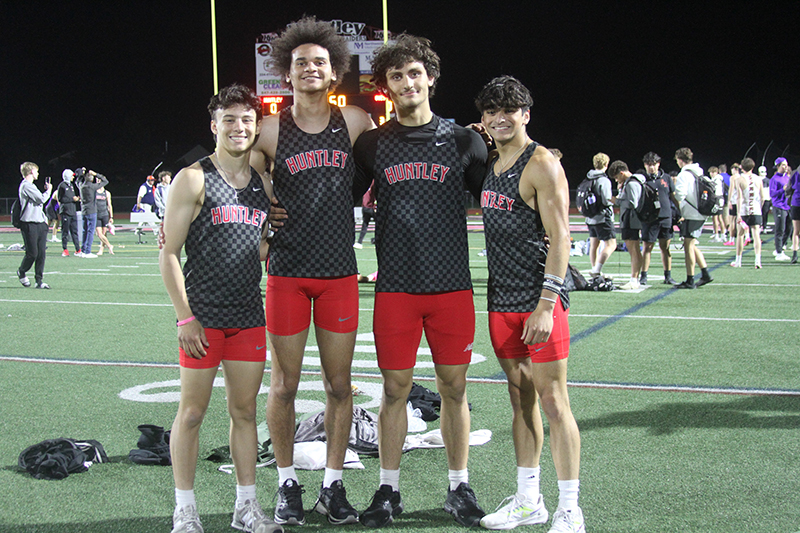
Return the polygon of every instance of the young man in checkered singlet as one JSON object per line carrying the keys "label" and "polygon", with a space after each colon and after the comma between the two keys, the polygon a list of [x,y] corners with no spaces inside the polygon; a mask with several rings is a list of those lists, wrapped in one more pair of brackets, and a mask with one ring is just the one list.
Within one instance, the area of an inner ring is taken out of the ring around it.
{"label": "young man in checkered singlet", "polygon": [[399,491],[399,476],[403,442],[407,433],[406,402],[411,387],[416,356],[423,329],[430,345],[437,378],[437,388],[442,398],[441,429],[447,454],[449,483],[444,507],[462,526],[476,526],[484,513],[469,485],[467,467],[470,419],[466,395],[466,373],[471,359],[475,320],[463,194],[468,189],[477,199],[485,170],[486,146],[478,134],[432,114],[429,100],[439,76],[439,59],[426,39],[402,34],[394,43],[383,47],[374,55],[373,68],[376,85],[392,99],[397,116],[379,128],[362,134],[354,148],[357,170],[354,198],[360,198],[374,180],[376,203],[376,243],[378,270],[373,326],[378,362],[383,378],[383,393],[379,417],[380,483],[370,506],[361,514],[361,522],[368,527],[383,527],[404,510]]}
{"label": "young man in checkered singlet", "polygon": [[307,17],[289,26],[272,44],[273,71],[282,77],[283,84],[293,90],[293,106],[264,119],[259,138],[251,154],[251,165],[262,173],[271,172],[273,203],[285,211],[285,223],[276,231],[270,247],[266,296],[267,329],[271,346],[271,380],[267,408],[267,419],[279,474],[279,494],[274,518],[279,524],[304,525],[303,491],[293,466],[293,448],[295,428],[295,403],[312,312],[326,393],[325,420],[327,451],[325,475],[315,508],[334,524],[357,523],[358,512],[348,503],[341,476],[352,420],[352,395],[350,375],[358,323],[358,300],[357,269],[353,247],[354,223],[352,193],[354,166],[351,147],[361,133],[375,126],[364,110],[353,106],[338,107],[328,104],[328,95],[349,69],[350,53],[347,44],[330,23]]}
{"label": "young man in checkered singlet", "polygon": [[[266,245],[264,230],[270,203],[264,190],[266,183],[249,164],[251,148],[257,136],[261,107],[253,92],[240,84],[222,89],[210,102],[211,128],[216,140],[216,152],[179,172],[172,186],[163,226],[164,241],[159,260],[162,277],[176,312],[180,358],[181,398],[171,435],[170,444],[176,499],[172,533],[202,533],[194,492],[200,428],[210,400],[219,365],[223,366],[230,421],[230,448],[236,472],[236,501],[231,527],[254,533],[266,533],[283,530],[264,515],[256,498],[255,471],[257,457],[256,398],[261,385],[266,356],[265,320],[260,292],[261,270],[259,259]],[[186,250],[186,262],[181,269],[181,251]]]}
{"label": "young man in checkered singlet", "polygon": [[[569,256],[570,242],[568,217],[569,197],[568,184],[562,167],[549,151],[528,137],[526,130],[533,101],[527,88],[512,76],[503,76],[488,82],[476,99],[482,125],[496,143],[498,157],[490,162],[481,199],[486,235],[489,274],[488,301],[490,337],[499,362],[507,376],[513,414],[512,430],[517,462],[517,491],[494,512],[481,519],[481,525],[489,529],[510,529],[519,525],[543,523],[548,520],[548,513],[539,490],[540,474],[539,462],[543,441],[543,427],[539,401],[549,422],[551,447],[559,488],[559,501],[549,533],[583,533],[583,513],[578,505],[580,450],[579,431],[570,407],[566,379],[569,350],[568,297],[563,287]],[[550,240],[549,248],[545,243],[545,232]]]}

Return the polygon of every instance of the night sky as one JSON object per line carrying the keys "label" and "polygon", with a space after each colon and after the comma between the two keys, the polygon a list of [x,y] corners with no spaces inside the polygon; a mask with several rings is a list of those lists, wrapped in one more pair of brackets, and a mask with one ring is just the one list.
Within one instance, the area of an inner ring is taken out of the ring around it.
{"label": "night sky", "polygon": [[[666,170],[676,168],[671,156],[678,147],[690,146],[703,167],[740,160],[754,142],[750,155],[759,163],[767,148],[767,166],[785,150],[791,166],[800,166],[800,87],[798,42],[799,1],[754,3],[728,2],[582,2],[389,0],[389,29],[396,33],[404,31],[430,38],[442,60],[442,77],[431,105],[436,113],[465,125],[478,119],[472,100],[482,85],[497,75],[513,74],[530,88],[535,100],[529,136],[564,153],[563,164],[573,189],[591,166],[591,156],[601,150],[637,169],[645,152],[653,149],[663,157]],[[0,3],[0,126],[0,197],[15,196],[21,161],[32,160],[57,183],[64,167],[85,166],[107,175],[116,196],[135,195],[138,186],[157,163],[177,172],[179,159],[196,144],[213,150],[206,105],[213,91],[210,2],[48,2],[8,0]],[[217,32],[220,87],[237,81],[255,87],[254,43],[261,33],[277,31],[304,14],[382,27],[380,0],[268,2],[217,0]]]}

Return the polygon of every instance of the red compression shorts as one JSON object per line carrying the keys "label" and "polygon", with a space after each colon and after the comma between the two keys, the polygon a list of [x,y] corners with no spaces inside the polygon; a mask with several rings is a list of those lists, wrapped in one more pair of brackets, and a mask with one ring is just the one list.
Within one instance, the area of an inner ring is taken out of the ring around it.
{"label": "red compression shorts", "polygon": [[402,370],[414,367],[423,329],[431,350],[434,364],[455,365],[470,363],[475,331],[475,319],[473,295],[471,290],[453,292],[421,294],[376,292],[373,326],[379,368],[389,370]]}
{"label": "red compression shorts", "polygon": [[569,353],[570,335],[568,319],[569,312],[563,308],[559,299],[555,305],[553,317],[553,329],[547,342],[530,345],[525,345],[521,338],[525,322],[531,313],[511,313],[489,312],[489,328],[491,340],[496,356],[503,359],[512,359],[528,357],[535,363],[550,362],[567,358]]}
{"label": "red compression shorts", "polygon": [[268,276],[266,292],[266,312],[267,330],[272,334],[282,336],[295,335],[307,329],[311,322],[312,300],[313,308],[314,324],[322,329],[336,333],[348,333],[358,330],[358,309],[359,301],[357,277],[353,275],[344,277],[330,278],[298,278],[275,276]]}
{"label": "red compression shorts", "polygon": [[183,349],[179,347],[180,366],[187,368],[198,369],[216,368],[224,360],[229,361],[266,362],[266,333],[264,327],[246,328],[248,329],[234,328],[217,329],[209,328],[204,329],[209,345],[206,349],[207,354],[200,359],[196,359],[186,354]]}

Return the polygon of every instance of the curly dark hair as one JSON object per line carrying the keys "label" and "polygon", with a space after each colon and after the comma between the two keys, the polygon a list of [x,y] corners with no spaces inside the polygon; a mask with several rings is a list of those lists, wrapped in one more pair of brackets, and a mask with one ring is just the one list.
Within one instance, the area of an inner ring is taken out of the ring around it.
{"label": "curly dark hair", "polygon": [[628,172],[629,168],[626,163],[620,160],[615,160],[617,161],[612,162],[608,168],[607,175],[613,179],[614,178],[623,172]]}
{"label": "curly dark hair", "polygon": [[530,92],[520,81],[513,77],[508,75],[504,75],[493,79],[482,88],[475,100],[475,104],[479,112],[482,113],[486,110],[501,109],[521,109],[523,112],[529,110],[533,104],[533,100]]}
{"label": "curly dark hair", "polygon": [[400,68],[411,62],[422,62],[428,76],[433,79],[433,83],[429,90],[429,97],[433,97],[440,74],[440,57],[432,50],[430,40],[404,33],[397,37],[393,43],[388,43],[380,47],[376,52],[372,60],[373,78],[374,83],[384,94],[388,93],[387,79],[386,75],[389,69]]}
{"label": "curly dark hair", "polygon": [[335,88],[349,71],[351,53],[345,39],[336,33],[335,29],[331,23],[326,21],[319,21],[313,16],[305,16],[296,22],[289,24],[279,37],[271,42],[272,49],[270,61],[270,69],[274,75],[281,76],[281,84],[286,88],[291,88],[291,83],[287,81],[287,74],[291,71],[292,59],[292,52],[298,47],[305,44],[315,44],[327,50],[329,54],[331,66],[337,78],[336,82],[332,82],[331,89]]}
{"label": "curly dark hair", "polygon": [[660,163],[661,159],[661,157],[656,153],[652,151],[650,151],[643,156],[643,163],[646,164],[651,164]]}
{"label": "curly dark hair", "polygon": [[207,108],[213,121],[215,112],[220,109],[227,109],[236,105],[242,105],[249,109],[253,109],[256,113],[257,120],[261,120],[262,116],[262,106],[260,101],[249,87],[239,84],[233,84],[220,90],[218,94],[212,97]]}

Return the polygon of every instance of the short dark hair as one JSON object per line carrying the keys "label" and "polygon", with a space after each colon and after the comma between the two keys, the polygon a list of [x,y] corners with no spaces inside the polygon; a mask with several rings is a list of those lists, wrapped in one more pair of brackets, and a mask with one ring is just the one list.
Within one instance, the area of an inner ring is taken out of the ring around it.
{"label": "short dark hair", "polygon": [[693,152],[687,147],[682,147],[675,152],[675,158],[683,161],[687,163],[693,163]]}
{"label": "short dark hair", "polygon": [[533,100],[529,90],[517,79],[509,75],[504,75],[493,79],[482,88],[475,100],[475,104],[479,112],[482,113],[486,110],[495,109],[521,109],[523,112],[529,110],[533,104]]}
{"label": "short dark hair", "polygon": [[213,121],[215,117],[215,112],[220,109],[227,109],[236,105],[242,105],[247,108],[255,110],[257,120],[262,119],[262,109],[261,102],[250,88],[240,84],[233,84],[220,90],[218,94],[212,97],[207,107]]}
{"label": "short dark hair", "polygon": [[165,176],[169,176],[172,177],[172,172],[167,170],[166,170],[159,172],[158,175],[159,180],[162,180]]}
{"label": "short dark hair", "polygon": [[643,156],[643,163],[646,164],[651,164],[660,163],[661,159],[661,157],[656,153],[652,151],[650,151]]}
{"label": "short dark hair", "polygon": [[748,157],[746,157],[741,161],[741,165],[742,169],[746,172],[752,171],[755,167],[755,163],[753,159]]}
{"label": "short dark hair", "polygon": [[337,77],[337,81],[331,83],[331,89],[335,88],[349,70],[351,53],[346,40],[342,36],[338,35],[333,25],[327,21],[319,21],[313,16],[306,16],[295,22],[289,24],[279,37],[271,42],[272,50],[270,58],[270,69],[274,75],[280,76],[282,87],[291,88],[291,83],[286,80],[286,75],[290,72],[292,63],[292,52],[298,47],[305,44],[314,44],[324,48],[328,51],[332,69]]}
{"label": "short dark hair", "polygon": [[728,169],[726,164],[721,164],[718,166],[720,173],[727,173],[727,171]]}
{"label": "short dark hair", "polygon": [[615,160],[617,161],[612,162],[609,167],[607,173],[608,177],[614,178],[623,172],[629,171],[628,165],[624,162],[620,160]]}
{"label": "short dark hair", "polygon": [[422,62],[428,76],[433,79],[433,83],[429,90],[429,96],[433,96],[440,74],[440,59],[430,46],[431,42],[425,38],[403,33],[397,37],[393,43],[388,43],[380,47],[376,52],[372,60],[373,78],[375,85],[384,93],[388,93],[387,76],[388,70],[392,68],[401,68],[409,62]]}

